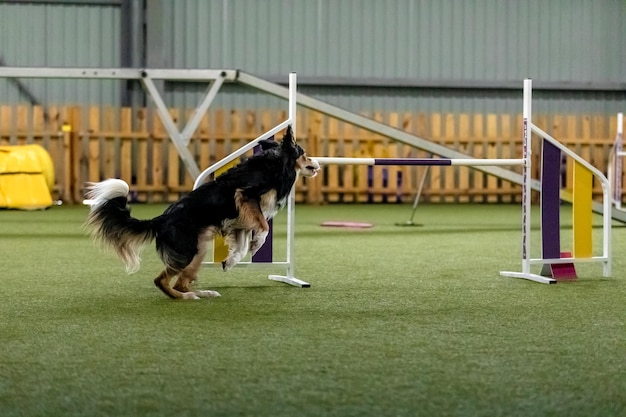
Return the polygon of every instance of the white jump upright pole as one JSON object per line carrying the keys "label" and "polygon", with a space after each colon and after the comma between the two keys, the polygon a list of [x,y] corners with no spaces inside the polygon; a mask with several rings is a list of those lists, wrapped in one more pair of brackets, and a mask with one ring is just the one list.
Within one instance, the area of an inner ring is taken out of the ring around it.
{"label": "white jump upright pole", "polygon": [[523,90],[523,158],[525,162],[523,169],[522,200],[522,272],[501,271],[500,275],[509,277],[526,279],[542,283],[553,284],[558,282],[554,279],[531,273],[531,183],[532,179],[531,162],[532,153],[531,148],[532,122],[532,79],[525,79]]}
{"label": "white jump upright pole", "polygon": [[614,206],[618,209],[622,210],[622,166],[623,168],[622,158],[626,155],[623,151],[623,113],[617,113],[617,134],[611,154],[609,164],[609,178],[612,189],[611,196]]}
{"label": "white jump upright pole", "polygon": [[[286,276],[278,275],[269,275],[268,279],[285,283],[295,286],[305,288],[311,287],[309,283],[298,279],[294,277],[295,271],[294,253],[295,237],[295,183],[288,198],[287,215],[287,251],[286,258],[287,269]],[[297,129],[296,120],[297,98],[297,75],[294,71],[289,74],[289,114],[288,119],[293,131],[294,140],[296,140],[296,133]]]}
{"label": "white jump upright pole", "polygon": [[522,258],[522,273],[526,274],[530,274],[530,253],[531,247],[530,242],[531,224],[530,220],[531,200],[531,191],[529,186],[532,180],[531,163],[532,158],[531,141],[532,130],[529,124],[532,123],[532,79],[524,79],[523,100],[523,157],[526,161],[523,171],[524,182],[523,191],[522,225],[523,229]]}

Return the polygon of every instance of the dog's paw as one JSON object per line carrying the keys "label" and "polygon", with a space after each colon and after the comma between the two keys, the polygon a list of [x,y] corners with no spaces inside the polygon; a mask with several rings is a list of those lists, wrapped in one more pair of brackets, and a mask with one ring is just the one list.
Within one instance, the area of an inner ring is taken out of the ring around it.
{"label": "dog's paw", "polygon": [[233,268],[236,263],[233,259],[229,258],[226,259],[226,260],[222,262],[222,267],[224,271],[227,271]]}
{"label": "dog's paw", "polygon": [[182,293],[182,299],[192,299],[196,300],[201,298],[193,292],[184,292],[186,293]]}
{"label": "dog's paw", "polygon": [[266,240],[267,234],[268,233],[260,233],[262,234],[255,235],[255,236],[251,241],[249,245],[249,252],[253,255],[263,246]]}
{"label": "dog's paw", "polygon": [[265,242],[261,242],[257,243],[253,242],[250,244],[249,251],[252,256],[253,256],[256,254],[263,244]]}
{"label": "dog's paw", "polygon": [[211,290],[197,290],[199,291],[195,291],[195,293],[198,297],[203,298],[210,298],[221,297],[221,295],[219,292]]}

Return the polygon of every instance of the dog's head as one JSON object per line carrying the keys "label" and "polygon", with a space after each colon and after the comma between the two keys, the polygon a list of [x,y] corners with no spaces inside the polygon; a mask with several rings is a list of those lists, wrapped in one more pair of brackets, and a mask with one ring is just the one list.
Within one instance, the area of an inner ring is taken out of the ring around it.
{"label": "dog's head", "polygon": [[286,132],[280,145],[280,151],[282,155],[292,161],[295,161],[295,167],[304,177],[315,177],[320,169],[319,163],[307,156],[305,151],[296,143],[293,134],[292,127],[288,126]]}

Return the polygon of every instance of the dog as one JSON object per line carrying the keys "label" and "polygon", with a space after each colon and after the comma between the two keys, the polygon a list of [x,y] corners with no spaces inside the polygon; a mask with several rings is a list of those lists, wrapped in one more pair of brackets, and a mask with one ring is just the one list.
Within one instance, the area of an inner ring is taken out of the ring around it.
{"label": "dog", "polygon": [[[160,215],[152,219],[140,220],[132,217],[128,205],[129,185],[120,179],[110,179],[95,183],[88,183],[86,197],[93,201],[85,224],[93,240],[113,249],[125,265],[128,273],[134,273],[140,268],[140,251],[148,243],[155,239],[158,254],[164,265],[164,269],[154,280],[155,285],[168,296],[174,299],[195,299],[221,296],[218,292],[209,290],[191,291],[189,287],[195,281],[207,249],[207,244],[215,235],[222,234],[230,250],[222,266],[227,271],[240,261],[247,252],[254,254],[264,243],[269,231],[268,220],[274,217],[285,204],[298,176],[315,177],[320,169],[319,163],[307,156],[304,150],[295,142],[291,126],[288,127],[280,144],[271,140],[260,141],[262,152],[249,158],[212,180],[203,184],[171,205]],[[177,276],[175,285],[171,287],[171,281]]]}

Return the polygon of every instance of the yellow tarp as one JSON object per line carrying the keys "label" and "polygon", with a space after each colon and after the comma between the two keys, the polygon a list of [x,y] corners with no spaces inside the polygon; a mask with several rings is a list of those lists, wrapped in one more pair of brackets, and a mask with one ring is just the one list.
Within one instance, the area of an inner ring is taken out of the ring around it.
{"label": "yellow tarp", "polygon": [[38,145],[26,145],[22,146],[0,146],[0,208],[32,210],[46,208],[52,205],[51,191],[54,184],[54,169],[51,158],[45,149]]}

